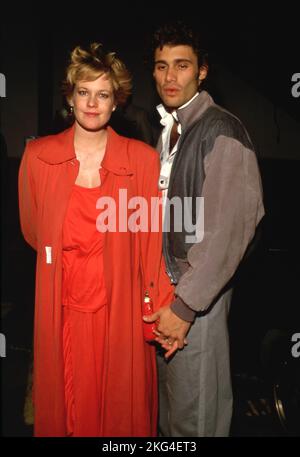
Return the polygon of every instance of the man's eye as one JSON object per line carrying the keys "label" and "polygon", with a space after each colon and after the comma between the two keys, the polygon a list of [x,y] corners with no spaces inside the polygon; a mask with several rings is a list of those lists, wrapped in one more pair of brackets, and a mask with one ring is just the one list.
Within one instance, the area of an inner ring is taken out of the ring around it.
{"label": "man's eye", "polygon": [[159,65],[155,68],[160,71],[161,71],[166,69],[166,65]]}
{"label": "man's eye", "polygon": [[188,65],[186,64],[180,64],[178,65],[179,69],[184,69],[188,68]]}

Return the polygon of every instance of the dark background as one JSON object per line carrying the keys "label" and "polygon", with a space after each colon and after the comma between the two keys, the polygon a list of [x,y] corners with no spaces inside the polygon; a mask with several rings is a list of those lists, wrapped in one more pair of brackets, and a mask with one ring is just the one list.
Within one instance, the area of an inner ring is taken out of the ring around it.
{"label": "dark background", "polygon": [[[7,98],[1,100],[1,142],[2,282],[2,330],[7,340],[7,357],[2,360],[2,432],[4,436],[30,436],[32,428],[24,426],[23,409],[28,369],[32,354],[32,332],[35,255],[22,239],[19,226],[17,200],[17,173],[26,136],[51,134],[55,128],[55,113],[63,106],[59,88],[69,51],[78,44],[100,41],[112,50],[116,50],[132,72],[134,85],[133,102],[144,109],[155,127],[154,107],[158,101],[153,88],[150,71],[142,64],[149,37],[154,27],[168,18],[186,20],[203,33],[203,48],[208,49],[211,68],[208,87],[217,102],[222,104],[227,100],[222,90],[222,78],[215,77],[219,71],[228,72],[254,90],[259,104],[262,97],[272,105],[275,125],[278,113],[283,112],[291,121],[275,131],[277,146],[295,129],[300,136],[300,99],[291,96],[291,76],[300,71],[299,38],[297,15],[294,4],[265,7],[242,1],[234,6],[214,4],[202,6],[200,2],[184,2],[179,6],[170,2],[128,2],[112,4],[90,3],[34,7],[27,2],[10,11],[6,5],[1,12],[1,72],[7,76]],[[232,352],[232,369],[235,398],[232,436],[283,436],[300,434],[295,418],[299,410],[299,360],[291,358],[291,335],[300,331],[299,302],[299,201],[300,151],[281,150],[280,155],[271,147],[267,150],[260,148],[258,158],[263,183],[266,215],[261,226],[261,237],[256,250],[239,273],[231,310],[229,323]],[[282,404],[285,409],[286,419],[280,419],[274,398],[274,387],[280,384]],[[254,135],[264,121],[263,113],[252,126]],[[236,108],[244,109],[242,96]],[[129,126],[125,122],[119,127],[125,130]]]}

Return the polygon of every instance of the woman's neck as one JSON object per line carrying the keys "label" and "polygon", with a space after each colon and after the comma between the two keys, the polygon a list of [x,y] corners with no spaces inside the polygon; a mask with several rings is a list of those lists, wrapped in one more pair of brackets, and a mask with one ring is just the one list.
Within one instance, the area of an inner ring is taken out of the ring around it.
{"label": "woman's neck", "polygon": [[75,125],[74,141],[74,145],[75,151],[80,151],[81,155],[85,153],[88,155],[99,152],[103,149],[105,149],[107,138],[107,130],[108,129],[104,128],[96,132],[92,131],[88,131],[84,129],[79,125]]}

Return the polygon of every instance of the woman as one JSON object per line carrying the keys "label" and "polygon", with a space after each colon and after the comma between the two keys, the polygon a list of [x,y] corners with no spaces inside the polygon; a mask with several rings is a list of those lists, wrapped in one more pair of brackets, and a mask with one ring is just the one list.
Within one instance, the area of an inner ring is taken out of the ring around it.
{"label": "woman", "polygon": [[[93,43],[86,49],[77,46],[72,53],[65,83],[65,93],[75,120],[73,126],[61,133],[31,141],[26,148],[19,172],[19,197],[21,226],[25,239],[37,252],[36,293],[34,339],[34,380],[35,436],[155,436],[157,408],[156,373],[154,348],[144,341],[142,323],[142,303],[145,292],[149,293],[156,308],[171,298],[172,290],[161,266],[161,235],[159,231],[137,231],[119,227],[120,218],[126,214],[130,198],[141,196],[149,203],[148,216],[150,212],[150,198],[158,196],[157,183],[159,172],[159,160],[156,151],[142,142],[117,135],[108,125],[111,114],[118,104],[124,104],[131,88],[130,76],[124,64],[112,53],[105,53],[101,44]],[[116,204],[116,228],[105,231],[98,227],[102,212],[107,209],[102,203],[110,200]],[[133,210],[128,210],[128,218]]]}

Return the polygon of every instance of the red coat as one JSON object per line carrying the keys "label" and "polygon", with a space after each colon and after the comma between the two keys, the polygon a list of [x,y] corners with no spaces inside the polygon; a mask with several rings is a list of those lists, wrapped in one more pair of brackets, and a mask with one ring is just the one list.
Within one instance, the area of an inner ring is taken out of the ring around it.
{"label": "red coat", "polygon": [[[76,159],[74,148],[74,127],[59,134],[31,141],[26,148],[19,172],[19,198],[21,226],[25,239],[37,252],[34,340],[34,384],[35,436],[66,436],[63,364],[62,330],[62,228],[71,191],[79,170],[79,163]],[[146,289],[152,296],[155,308],[171,300],[173,291],[162,266],[161,233],[134,233],[128,231],[123,233],[106,232],[104,246],[105,283],[109,307],[109,322],[106,339],[105,388],[102,407],[103,419],[102,436],[156,436],[157,402],[156,367],[154,348],[143,340],[141,304]],[[105,195],[113,197],[117,201],[119,188],[127,189],[128,199],[133,196],[143,196],[150,202],[151,197],[158,196],[157,183],[159,172],[159,160],[157,152],[143,143],[119,136],[108,127],[108,142],[102,165],[105,177]],[[46,252],[46,247],[51,247],[51,260]]]}

